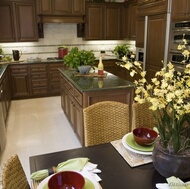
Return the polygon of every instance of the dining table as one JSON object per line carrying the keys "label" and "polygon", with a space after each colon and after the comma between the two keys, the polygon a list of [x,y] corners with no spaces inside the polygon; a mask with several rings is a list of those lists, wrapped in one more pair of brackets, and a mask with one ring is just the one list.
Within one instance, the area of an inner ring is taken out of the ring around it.
{"label": "dining table", "polygon": [[134,167],[131,167],[112,145],[111,143],[107,143],[98,145],[89,147],[84,147],[73,149],[62,151],[33,156],[29,157],[30,169],[31,173],[35,172],[39,170],[50,168],[53,166],[55,166],[61,162],[65,161],[72,158],[83,157],[87,157],[91,163],[99,164],[97,168],[102,171],[98,175],[101,179],[100,184],[103,189],[156,189],[156,183],[166,183],[166,179],[157,172],[154,167],[152,162],[142,165]]}

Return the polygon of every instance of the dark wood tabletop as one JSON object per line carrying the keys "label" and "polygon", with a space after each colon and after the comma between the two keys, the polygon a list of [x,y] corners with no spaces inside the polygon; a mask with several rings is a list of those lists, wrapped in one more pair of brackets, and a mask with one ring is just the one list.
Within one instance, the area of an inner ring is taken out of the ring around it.
{"label": "dark wood tabletop", "polygon": [[132,168],[127,163],[109,142],[108,144],[104,144],[91,147],[86,147],[69,150],[46,154],[41,155],[33,156],[29,158],[30,164],[30,169],[31,173],[40,170],[49,168],[53,166],[57,166],[57,164],[67,160],[71,158],[82,157],[88,157],[90,162],[98,164],[98,168],[103,172],[98,174],[102,180],[100,183],[103,189],[156,189],[156,183],[165,183],[166,179],[159,174],[154,168],[153,164],[151,163],[144,165]]}

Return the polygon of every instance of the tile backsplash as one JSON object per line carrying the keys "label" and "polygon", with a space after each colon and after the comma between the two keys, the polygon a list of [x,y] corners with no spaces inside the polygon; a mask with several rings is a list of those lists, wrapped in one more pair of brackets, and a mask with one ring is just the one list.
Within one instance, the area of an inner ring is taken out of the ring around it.
{"label": "tile backsplash", "polygon": [[28,58],[36,58],[38,57],[42,59],[46,59],[48,57],[58,57],[58,47],[61,46],[67,46],[69,50],[73,47],[76,46],[80,49],[93,50],[95,54],[95,56],[99,56],[101,50],[105,50],[107,54],[112,54],[112,51],[117,44],[125,44],[129,45],[131,50],[135,52],[135,41],[119,40],[114,40],[86,41],[81,38],[77,38],[77,25],[75,24],[59,24],[55,23],[57,24],[44,24],[44,38],[40,38],[38,42],[30,42],[22,43],[24,42],[16,43],[0,43],[0,45],[6,55],[12,55],[12,50],[18,50],[22,51],[22,55],[20,59],[25,60]]}

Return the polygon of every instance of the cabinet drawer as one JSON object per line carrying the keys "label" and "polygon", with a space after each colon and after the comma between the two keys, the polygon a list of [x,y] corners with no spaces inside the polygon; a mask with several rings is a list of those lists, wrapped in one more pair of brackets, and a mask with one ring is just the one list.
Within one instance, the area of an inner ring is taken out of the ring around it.
{"label": "cabinet drawer", "polygon": [[18,66],[14,67],[11,67],[11,73],[15,74],[20,73],[28,73],[28,67],[26,66]]}
{"label": "cabinet drawer", "polygon": [[31,74],[31,78],[32,80],[41,79],[47,79],[47,74],[46,73],[43,73],[39,74]]}
{"label": "cabinet drawer", "polygon": [[74,90],[73,86],[69,83],[68,82],[68,81],[64,83],[64,86],[67,91],[68,92],[72,95],[74,96]]}
{"label": "cabinet drawer", "polygon": [[34,66],[34,65],[30,67],[31,73],[31,74],[37,72],[47,72],[47,66],[45,65],[38,65]]}
{"label": "cabinet drawer", "polygon": [[49,73],[49,78],[51,82],[57,81],[61,80],[60,79],[59,73]]}
{"label": "cabinet drawer", "polygon": [[59,68],[63,67],[63,63],[59,64],[54,64],[49,66],[49,71],[52,72],[58,72],[59,73],[58,67]]}
{"label": "cabinet drawer", "polygon": [[32,81],[32,87],[36,87],[47,86],[47,82],[48,84],[47,79],[43,79],[45,80],[36,81]]}
{"label": "cabinet drawer", "polygon": [[82,101],[83,97],[82,99],[82,94],[78,91],[75,89],[74,90],[74,97],[81,106],[82,106]]}
{"label": "cabinet drawer", "polygon": [[32,89],[32,91],[33,95],[37,95],[41,94],[42,95],[46,95],[48,92],[48,88],[46,87],[42,88],[40,88]]}

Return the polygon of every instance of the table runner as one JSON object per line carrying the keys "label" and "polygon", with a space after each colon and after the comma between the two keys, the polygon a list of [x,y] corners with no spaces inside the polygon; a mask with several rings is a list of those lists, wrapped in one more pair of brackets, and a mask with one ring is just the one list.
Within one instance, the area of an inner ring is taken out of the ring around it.
{"label": "table runner", "polygon": [[123,146],[121,138],[120,140],[112,141],[111,143],[113,146],[126,161],[131,167],[134,167],[149,163],[153,162],[152,161],[152,156],[150,155],[144,155],[135,153],[130,151]]}

